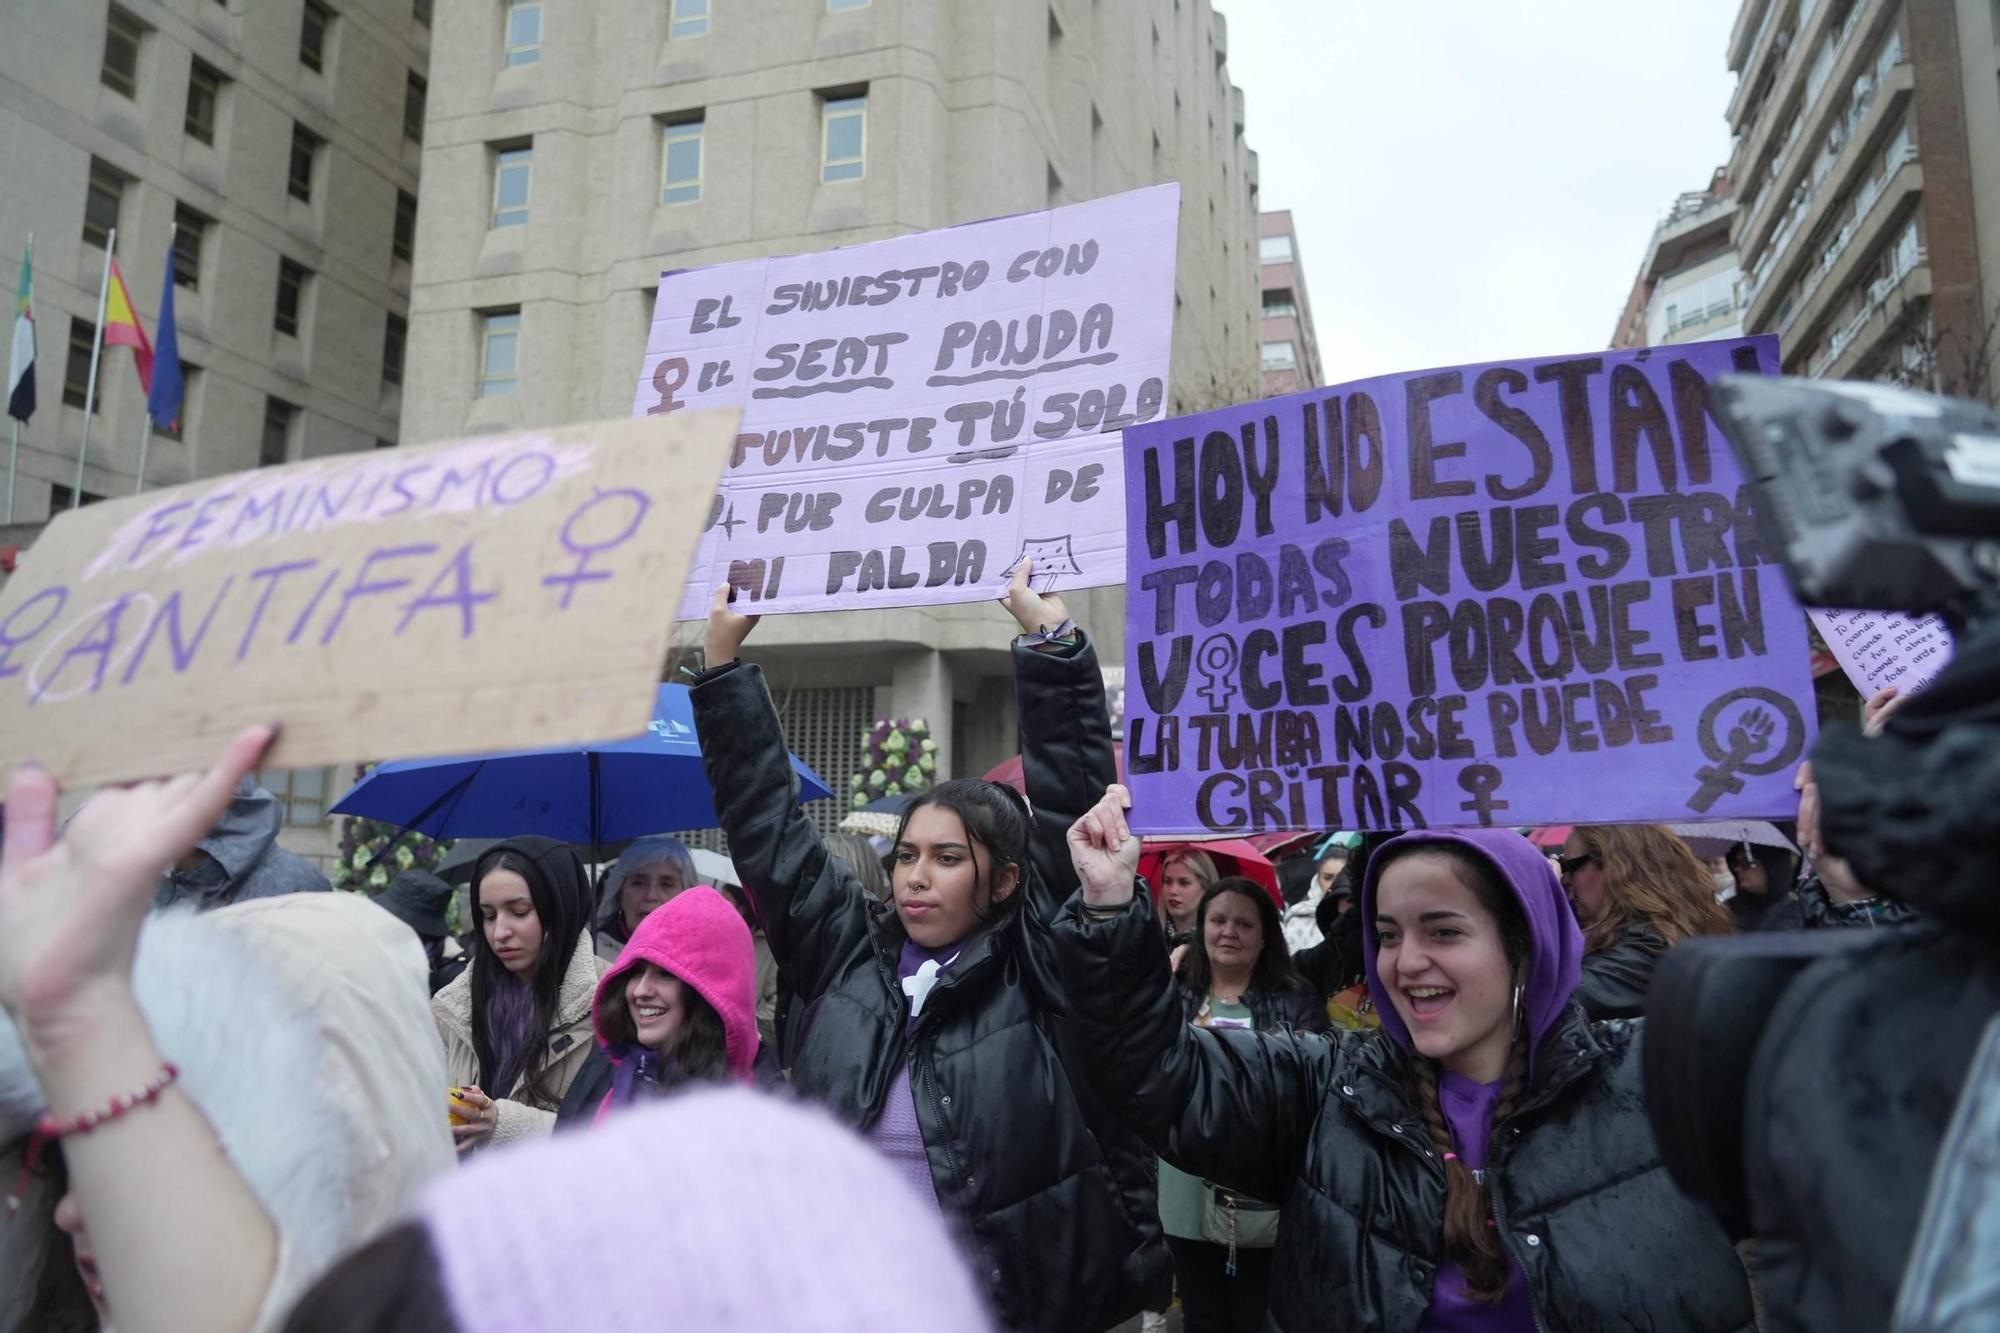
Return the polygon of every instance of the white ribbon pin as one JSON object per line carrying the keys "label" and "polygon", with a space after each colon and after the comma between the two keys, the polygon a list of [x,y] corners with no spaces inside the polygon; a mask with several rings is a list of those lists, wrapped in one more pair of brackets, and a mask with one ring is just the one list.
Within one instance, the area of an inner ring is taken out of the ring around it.
{"label": "white ribbon pin", "polygon": [[902,979],[902,989],[910,1001],[910,1016],[913,1020],[919,1016],[928,995],[938,982],[942,967],[954,962],[959,954],[955,954],[941,964],[936,959],[924,961],[912,976]]}

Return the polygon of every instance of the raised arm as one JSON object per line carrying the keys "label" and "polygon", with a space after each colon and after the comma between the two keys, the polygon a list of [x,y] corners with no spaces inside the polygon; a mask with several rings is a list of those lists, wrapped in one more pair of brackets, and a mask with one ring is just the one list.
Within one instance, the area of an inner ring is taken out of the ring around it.
{"label": "raised arm", "polygon": [[1083,889],[1062,910],[1055,927],[1059,965],[1070,1004],[1069,1023],[1086,1056],[1085,1072],[1100,1095],[1162,1155],[1181,1168],[1265,1199],[1282,1200],[1299,1168],[1342,1048],[1331,1039],[1309,1033],[1197,1029],[1186,1023],[1146,895],[1133,893],[1139,842],[1124,825],[1126,793],[1115,784],[1071,831],[1070,844]]}
{"label": "raised arm", "polygon": [[196,1105],[173,1080],[130,987],[137,938],[160,875],[220,819],[244,773],[254,768],[272,738],[270,728],[255,728],[238,735],[209,773],[99,793],[56,839],[57,787],[47,772],[23,768],[7,789],[4,850],[0,850],[0,1000],[15,1021],[54,1120],[66,1126],[152,1088],[158,1091],[86,1132],[61,1137],[72,1196],[89,1234],[108,1312],[125,1333],[194,1329],[245,1330],[255,1325],[279,1264],[280,1236]]}
{"label": "raised arm", "polygon": [[1067,844],[1069,829],[1117,778],[1102,674],[1091,641],[1073,626],[1060,596],[1038,594],[1031,588],[1032,562],[1025,559],[1016,571],[1004,602],[1023,631],[1012,651],[1025,791],[1034,814],[1033,875],[1027,906],[1040,921],[1051,921],[1078,884]]}
{"label": "raised arm", "polygon": [[799,787],[778,717],[759,667],[738,661],[739,648],[758,619],[731,610],[727,585],[716,590],[707,636],[707,665],[691,692],[693,712],[716,809],[736,867],[743,876],[774,957],[803,1004],[815,999],[829,985],[832,970],[868,930],[867,897],[854,873],[825,848],[816,829],[799,804]]}

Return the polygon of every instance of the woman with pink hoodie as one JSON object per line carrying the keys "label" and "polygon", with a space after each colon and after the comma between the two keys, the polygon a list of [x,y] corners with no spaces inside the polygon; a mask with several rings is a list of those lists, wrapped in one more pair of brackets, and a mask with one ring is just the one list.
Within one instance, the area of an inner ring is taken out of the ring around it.
{"label": "woman with pink hoodie", "polygon": [[[558,1127],[601,1122],[613,1112],[692,1083],[766,1081],[775,1075],[775,1059],[763,1051],[756,1026],[756,965],[753,938],[739,911],[716,889],[702,884],[685,890],[645,915],[598,985],[591,1014],[598,1047],[579,1074],[558,1112]],[[760,1058],[766,1078],[758,1078]]]}

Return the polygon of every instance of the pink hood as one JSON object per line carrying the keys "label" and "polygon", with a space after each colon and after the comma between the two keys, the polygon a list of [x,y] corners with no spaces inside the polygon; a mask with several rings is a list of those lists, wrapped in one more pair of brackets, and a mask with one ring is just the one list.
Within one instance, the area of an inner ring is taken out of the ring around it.
{"label": "pink hood", "polygon": [[728,1062],[736,1078],[748,1082],[760,1044],[755,1023],[756,999],[755,951],[751,932],[736,909],[712,887],[701,885],[685,889],[645,917],[598,985],[592,1013],[594,1031],[601,1047],[613,1049],[602,1023],[604,1001],[638,964],[651,962],[693,988],[721,1016],[726,1034]]}

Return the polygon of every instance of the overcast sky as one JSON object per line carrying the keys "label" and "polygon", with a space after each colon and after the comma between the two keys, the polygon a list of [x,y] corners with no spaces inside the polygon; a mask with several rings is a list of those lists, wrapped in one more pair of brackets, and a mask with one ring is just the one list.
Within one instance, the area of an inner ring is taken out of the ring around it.
{"label": "overcast sky", "polygon": [[1681,191],[1703,188],[1729,151],[1724,111],[1733,88],[1724,53],[1738,0],[1254,0],[1216,0],[1229,25],[1229,71],[1246,96],[1248,143],[1259,153],[1262,207],[1293,210],[1327,382],[1441,365],[1584,351],[1607,345],[1654,226]]}

